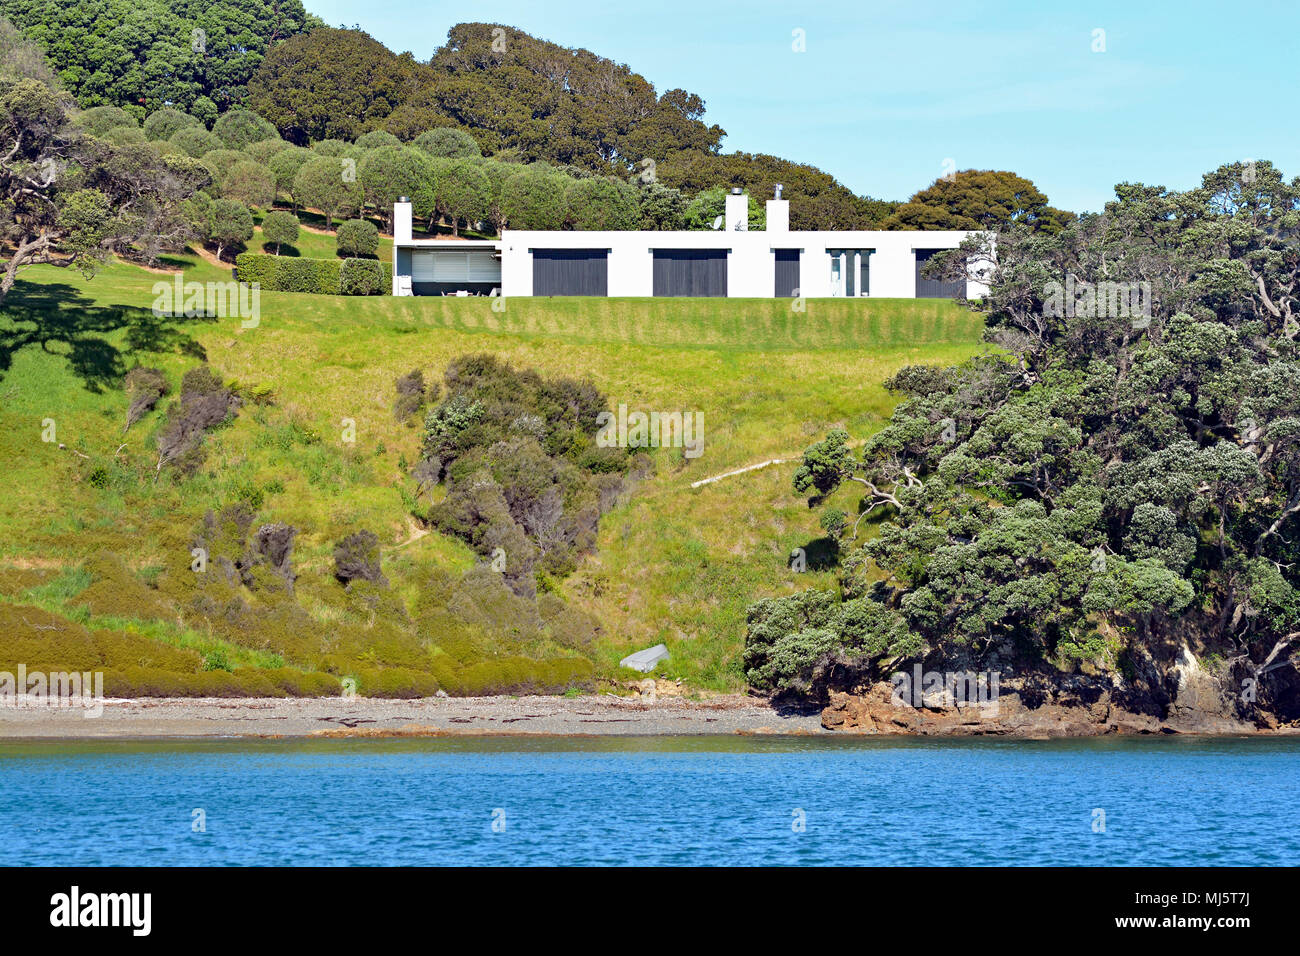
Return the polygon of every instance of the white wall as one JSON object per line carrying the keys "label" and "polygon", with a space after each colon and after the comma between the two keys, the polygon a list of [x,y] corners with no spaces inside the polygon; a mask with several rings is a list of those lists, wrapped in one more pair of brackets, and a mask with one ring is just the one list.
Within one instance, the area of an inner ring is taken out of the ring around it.
{"label": "white wall", "polygon": [[[503,292],[508,297],[532,294],[532,249],[609,249],[609,296],[641,297],[653,295],[653,249],[686,248],[730,249],[728,260],[728,297],[773,297],[775,286],[774,249],[801,249],[800,266],[801,295],[811,298],[832,296],[831,259],[827,248],[873,249],[870,266],[870,297],[911,298],[915,293],[915,250],[956,248],[967,235],[965,231],[851,231],[835,232],[723,231],[621,232],[527,231],[504,230],[501,242]],[[968,282],[968,297],[982,297],[988,289],[979,282]]]}

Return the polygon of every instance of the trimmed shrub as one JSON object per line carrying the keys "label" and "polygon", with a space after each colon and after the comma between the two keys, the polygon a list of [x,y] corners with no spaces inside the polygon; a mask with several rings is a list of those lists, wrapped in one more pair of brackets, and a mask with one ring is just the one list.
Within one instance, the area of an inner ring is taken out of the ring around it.
{"label": "trimmed shrub", "polygon": [[337,286],[323,288],[320,265],[326,260],[299,258],[284,260],[280,265],[275,285],[278,291],[306,293],[337,292]]}
{"label": "trimmed shrub", "polygon": [[367,220],[354,219],[345,222],[339,226],[336,236],[337,249],[339,257],[372,257],[377,253],[379,238],[377,226]]}
{"label": "trimmed shrub", "polygon": [[357,138],[354,145],[359,148],[365,150],[374,149],[387,146],[402,146],[401,142],[395,135],[383,130],[373,130]]}
{"label": "trimmed shrub", "polygon": [[185,128],[202,126],[201,120],[173,108],[168,107],[156,111],[148,116],[144,122],[143,129],[148,140],[155,141],[166,140],[179,130]]}
{"label": "trimmed shrub", "polygon": [[236,256],[236,272],[240,281],[259,284],[263,291],[295,292],[334,295],[342,294],[357,295],[387,294],[392,282],[392,263],[361,259],[337,260],[277,257],[269,254],[246,252]]}
{"label": "trimmed shrub", "polygon": [[118,126],[107,130],[100,138],[109,143],[119,146],[141,144],[147,141],[144,133],[140,128],[131,126]]}
{"label": "trimmed shrub", "polygon": [[169,142],[175,145],[188,155],[195,158],[201,157],[210,152],[224,147],[222,140],[201,126],[188,126],[177,130],[168,138]]}
{"label": "trimmed shrub", "polygon": [[91,135],[101,138],[112,129],[123,127],[137,128],[139,124],[133,116],[119,107],[106,105],[92,108],[80,113],[77,119],[79,125]]}
{"label": "trimmed shrub", "polygon": [[242,108],[235,108],[221,115],[216,121],[213,127],[213,133],[232,149],[241,149],[253,143],[279,137],[276,128],[256,113]]}
{"label": "trimmed shrub", "polygon": [[474,158],[482,155],[482,151],[476,140],[465,129],[454,127],[443,127],[424,132],[415,138],[413,145],[433,156],[443,158]]}
{"label": "trimmed shrub", "polygon": [[249,144],[243,148],[243,151],[256,161],[266,165],[274,155],[286,149],[291,148],[291,143],[277,137]]}
{"label": "trimmed shrub", "polygon": [[251,239],[254,231],[254,222],[250,211],[247,206],[235,199],[220,198],[214,201],[211,208],[210,230],[207,239],[215,245],[218,259],[222,258],[227,250],[232,246],[244,243]]}
{"label": "trimmed shrub", "polygon": [[277,279],[279,259],[274,256],[251,252],[244,252],[236,256],[236,272],[240,281],[252,284],[257,283],[263,291],[273,291],[277,289]]}
{"label": "trimmed shrub", "polygon": [[278,210],[268,213],[264,218],[262,224],[262,230],[266,241],[275,245],[277,256],[282,245],[291,245],[298,240],[300,231],[300,222],[297,216],[285,211]]}
{"label": "trimmed shrub", "polygon": [[274,176],[266,166],[250,158],[244,158],[225,169],[220,178],[221,196],[237,200],[251,206],[264,209],[270,207],[276,194],[276,184]]}
{"label": "trimmed shrub", "polygon": [[383,270],[378,260],[350,258],[343,261],[339,278],[339,293],[346,295],[380,295],[385,293]]}

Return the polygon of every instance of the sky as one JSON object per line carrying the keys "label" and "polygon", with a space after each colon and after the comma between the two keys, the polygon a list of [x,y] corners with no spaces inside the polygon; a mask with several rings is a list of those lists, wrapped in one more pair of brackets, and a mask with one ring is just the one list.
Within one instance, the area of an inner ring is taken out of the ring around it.
{"label": "sky", "polygon": [[461,0],[304,0],[306,8],[334,26],[358,26],[389,47],[427,61],[457,21],[502,23],[564,46],[587,48],[647,76],[659,92],[680,87],[703,97],[706,121],[727,130],[722,151],[765,152],[820,167],[861,195],[903,200],[952,169],[1007,169],[1033,180],[1055,206],[1075,211],[1099,210],[1122,181],[1186,189],[1223,162],[1271,159],[1289,178],[1300,175],[1300,2],[1210,3],[1203,0],[1100,2],[1061,0],[1002,2],[905,0],[798,3],[764,0]]}

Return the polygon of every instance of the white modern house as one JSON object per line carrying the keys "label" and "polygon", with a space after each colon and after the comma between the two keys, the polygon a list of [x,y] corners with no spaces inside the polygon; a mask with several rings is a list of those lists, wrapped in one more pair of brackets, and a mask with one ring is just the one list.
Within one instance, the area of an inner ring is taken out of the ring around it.
{"label": "white modern house", "polygon": [[401,200],[395,205],[393,295],[500,294],[506,296],[573,296],[650,297],[654,296],[805,297],[952,298],[955,294],[978,299],[988,292],[973,265],[965,282],[941,282],[920,277],[921,266],[936,252],[957,247],[970,233],[963,231],[790,231],[788,200],[778,198],[766,201],[766,230],[748,230],[748,197],[738,189],[726,196],[724,221],[714,231],[533,231],[504,229],[500,240],[413,239],[411,203]]}

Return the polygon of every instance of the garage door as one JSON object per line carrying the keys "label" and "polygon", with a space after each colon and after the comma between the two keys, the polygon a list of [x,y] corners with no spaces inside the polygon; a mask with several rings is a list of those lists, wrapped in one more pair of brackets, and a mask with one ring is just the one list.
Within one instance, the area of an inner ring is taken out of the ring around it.
{"label": "garage door", "polygon": [[608,250],[602,249],[533,249],[533,296],[608,296]]}
{"label": "garage door", "polygon": [[965,282],[959,280],[951,282],[922,278],[922,268],[935,254],[948,250],[925,250],[917,249],[916,254],[916,298],[953,298],[965,296],[966,286]]}
{"label": "garage door", "polygon": [[792,297],[798,297],[800,284],[800,249],[777,249],[775,253],[775,297],[779,298]]}
{"label": "garage door", "polygon": [[653,250],[653,296],[689,296],[702,297],[727,295],[727,250]]}

